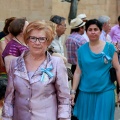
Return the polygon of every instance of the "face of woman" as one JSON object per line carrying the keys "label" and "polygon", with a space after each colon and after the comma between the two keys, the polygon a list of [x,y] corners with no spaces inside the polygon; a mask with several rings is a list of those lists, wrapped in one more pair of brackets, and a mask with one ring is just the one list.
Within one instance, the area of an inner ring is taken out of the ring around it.
{"label": "face of woman", "polygon": [[45,54],[46,50],[47,50],[48,44],[45,32],[44,30],[33,30],[30,34],[28,41],[28,45],[30,52],[37,55],[38,53],[38,55]]}
{"label": "face of woman", "polygon": [[93,24],[89,26],[87,32],[88,38],[89,36],[90,41],[94,41],[99,40],[99,39],[101,32],[97,25]]}

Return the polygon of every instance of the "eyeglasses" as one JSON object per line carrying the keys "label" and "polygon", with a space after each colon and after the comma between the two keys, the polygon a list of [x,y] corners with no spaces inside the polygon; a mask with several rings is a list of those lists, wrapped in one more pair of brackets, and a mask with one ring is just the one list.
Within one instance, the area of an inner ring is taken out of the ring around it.
{"label": "eyeglasses", "polygon": [[34,43],[38,40],[40,43],[44,43],[47,39],[46,37],[40,37],[38,38],[34,36],[30,36],[29,39],[30,41]]}

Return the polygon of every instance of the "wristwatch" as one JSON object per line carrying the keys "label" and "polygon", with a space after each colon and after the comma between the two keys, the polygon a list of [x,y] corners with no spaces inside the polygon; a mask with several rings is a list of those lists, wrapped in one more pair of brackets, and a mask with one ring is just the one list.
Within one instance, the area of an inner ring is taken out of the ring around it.
{"label": "wristwatch", "polygon": [[76,90],[70,90],[70,94],[76,94]]}

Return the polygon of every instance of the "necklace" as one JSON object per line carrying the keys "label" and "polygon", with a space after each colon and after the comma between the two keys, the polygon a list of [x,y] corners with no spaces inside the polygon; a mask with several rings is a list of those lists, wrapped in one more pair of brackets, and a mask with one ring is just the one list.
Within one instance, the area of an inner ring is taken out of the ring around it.
{"label": "necklace", "polygon": [[23,44],[20,40],[19,41],[17,37],[15,37],[15,40],[22,45],[26,46],[27,45]]}

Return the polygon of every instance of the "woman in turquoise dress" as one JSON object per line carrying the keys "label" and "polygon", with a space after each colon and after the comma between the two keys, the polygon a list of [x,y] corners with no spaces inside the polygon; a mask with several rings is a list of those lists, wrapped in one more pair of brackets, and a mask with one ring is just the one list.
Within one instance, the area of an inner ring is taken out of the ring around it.
{"label": "woman in turquoise dress", "polygon": [[82,46],[78,49],[78,64],[74,74],[73,84],[71,92],[72,101],[72,105],[74,105],[74,100],[77,87],[79,87],[79,93],[73,112],[74,116],[75,116],[80,120],[114,120],[115,102],[115,97],[114,92],[115,86],[113,82],[111,81],[110,77],[110,73],[109,71],[112,65],[116,70],[117,78],[120,86],[120,67],[118,61],[118,59],[115,47],[110,43],[100,40],[99,37],[101,33],[102,29],[102,26],[98,20],[94,19],[90,20],[86,23],[86,32],[88,36],[90,41]]}

